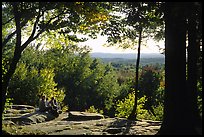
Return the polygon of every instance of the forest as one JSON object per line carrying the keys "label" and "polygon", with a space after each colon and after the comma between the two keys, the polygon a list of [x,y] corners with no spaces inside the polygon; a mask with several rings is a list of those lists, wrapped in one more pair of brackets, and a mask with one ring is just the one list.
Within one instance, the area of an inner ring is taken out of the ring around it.
{"label": "forest", "polygon": [[[162,121],[162,126],[157,134],[199,134],[197,128],[202,129],[202,21],[201,17],[202,13],[202,3],[198,2],[88,2],[2,2],[2,115],[10,104],[23,104],[38,107],[39,95],[46,95],[49,99],[54,96],[57,100],[64,111],[79,111],[96,112],[111,117],[119,117],[136,120],[142,119]],[[118,46],[124,48],[137,48],[137,58],[128,60],[116,59],[106,59],[92,58],[90,46],[80,47],[77,44],[88,39],[76,37],[79,33],[90,38],[96,38],[98,34],[108,36],[108,40],[109,46]],[[165,48],[161,50],[161,54],[165,55],[165,59],[155,58],[151,60],[140,58],[140,49],[142,42],[151,37],[158,41],[165,38]]]}

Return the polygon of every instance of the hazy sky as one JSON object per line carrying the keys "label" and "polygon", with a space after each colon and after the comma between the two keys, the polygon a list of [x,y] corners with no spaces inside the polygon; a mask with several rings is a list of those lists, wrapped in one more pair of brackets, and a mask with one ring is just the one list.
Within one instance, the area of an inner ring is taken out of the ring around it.
{"label": "hazy sky", "polygon": [[[85,42],[78,44],[82,46],[85,45],[90,46],[92,48],[92,52],[97,52],[114,53],[137,53],[137,51],[136,50],[126,49],[121,49],[120,47],[120,49],[116,47],[107,47],[101,46],[106,43],[107,38],[102,36],[98,36],[98,38],[96,39],[91,39]],[[155,45],[159,45],[160,47],[164,47],[164,41],[160,41],[158,44],[158,42],[156,43],[152,40],[148,40],[147,42],[147,46],[141,45],[141,53],[159,53],[159,48]]]}

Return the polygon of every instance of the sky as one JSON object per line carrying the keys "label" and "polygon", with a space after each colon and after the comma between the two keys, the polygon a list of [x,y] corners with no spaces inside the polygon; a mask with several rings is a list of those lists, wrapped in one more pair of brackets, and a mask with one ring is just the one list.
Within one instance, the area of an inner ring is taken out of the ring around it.
{"label": "sky", "polygon": [[[77,45],[81,47],[85,46],[89,46],[91,49],[91,53],[99,52],[104,53],[137,53],[137,49],[135,50],[130,49],[125,49],[119,48],[116,46],[109,47],[103,46],[104,44],[108,45],[107,41],[107,37],[105,36],[98,35],[97,38],[98,39],[93,39],[86,37],[88,36],[78,34],[77,37],[80,38],[84,37],[90,39],[84,42],[79,42]],[[156,42],[152,39],[148,40],[146,41],[148,42],[142,42],[141,49],[141,53],[160,53],[159,50],[158,46],[155,45],[159,45],[159,47],[164,48],[164,40],[159,42]],[[28,39],[23,38],[24,42]],[[43,43],[42,45],[44,45]],[[137,46],[136,44],[135,46]],[[44,48],[45,50],[45,47]]]}
{"label": "sky", "polygon": [[[137,53],[137,50],[126,49],[122,49],[115,46],[116,47],[107,47],[103,46],[106,42],[107,38],[103,36],[98,36],[98,38],[96,39],[89,39],[88,41],[79,43],[80,46],[86,46],[84,45],[91,46],[89,47],[93,50],[91,51],[92,53],[95,52],[112,53]],[[151,39],[152,40],[148,40],[146,46],[145,45],[141,45],[141,53],[159,53],[159,48],[156,46],[154,45],[159,45],[160,47],[164,47],[164,41],[156,42],[155,41]]]}

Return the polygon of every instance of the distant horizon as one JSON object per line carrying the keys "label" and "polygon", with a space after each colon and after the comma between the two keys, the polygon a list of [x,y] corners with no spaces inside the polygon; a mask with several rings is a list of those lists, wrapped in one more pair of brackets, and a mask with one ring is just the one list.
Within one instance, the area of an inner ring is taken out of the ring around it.
{"label": "distant horizon", "polygon": [[[96,51],[98,52],[94,51],[96,52],[89,52],[91,53],[95,53],[99,54],[97,53],[101,54],[99,53],[106,54],[136,54],[138,53],[131,52],[127,53],[126,51],[125,53],[119,52],[100,52]],[[155,52],[143,52],[139,54],[160,54],[163,55],[161,53]]]}
{"label": "distant horizon", "polygon": [[[131,59],[135,59],[136,56],[137,58],[137,53],[111,53],[97,52],[93,52],[95,53],[90,53],[91,57],[98,58],[120,58]],[[158,53],[141,53],[140,58],[165,58],[165,55]]]}

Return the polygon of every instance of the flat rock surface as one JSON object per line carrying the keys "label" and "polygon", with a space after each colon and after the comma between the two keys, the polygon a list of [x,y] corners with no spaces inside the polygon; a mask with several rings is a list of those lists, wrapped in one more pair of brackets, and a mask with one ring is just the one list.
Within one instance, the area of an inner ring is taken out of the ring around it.
{"label": "flat rock surface", "polygon": [[143,120],[135,121],[131,121],[124,118],[106,118],[91,120],[73,120],[68,118],[69,113],[61,113],[58,118],[56,118],[53,120],[36,124],[26,125],[20,127],[35,131],[36,130],[40,130],[44,132],[48,135],[152,135],[156,134],[160,127],[161,123],[162,122],[156,121],[149,121]]}
{"label": "flat rock surface", "polygon": [[141,120],[133,121],[123,118],[107,118],[100,114],[84,112],[72,111],[68,112],[64,112],[59,115],[60,116],[56,118],[51,117],[49,114],[36,112],[36,111],[28,113],[24,113],[19,116],[11,116],[10,111],[12,110],[8,110],[9,114],[10,115],[6,114],[8,116],[4,118],[7,120],[3,120],[2,123],[6,124],[5,123],[14,125],[14,124],[19,127],[17,128],[28,130],[32,132],[39,131],[39,130],[43,132],[47,135],[155,135],[159,129],[161,125],[161,122],[159,121]]}
{"label": "flat rock surface", "polygon": [[94,113],[83,112],[75,111],[71,111],[68,113],[69,117],[68,115],[69,119],[74,120],[93,120],[100,119],[104,118],[104,116],[100,114]]}

